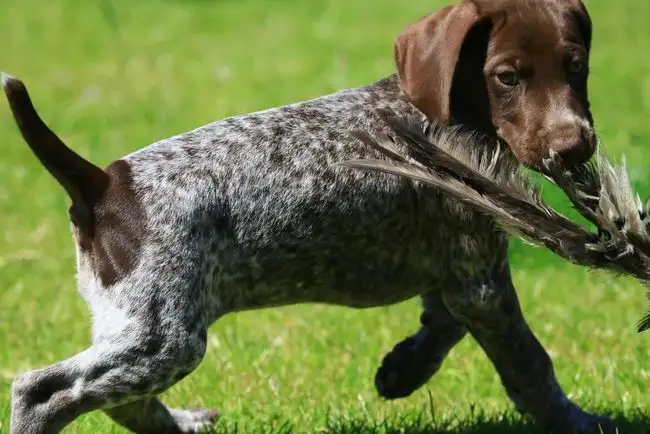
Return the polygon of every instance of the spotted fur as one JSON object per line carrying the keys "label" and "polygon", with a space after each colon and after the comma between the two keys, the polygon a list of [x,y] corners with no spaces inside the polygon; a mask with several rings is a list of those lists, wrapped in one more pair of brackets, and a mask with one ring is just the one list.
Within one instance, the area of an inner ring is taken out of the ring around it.
{"label": "spotted fur", "polygon": [[[151,145],[118,160],[101,198],[91,206],[102,211],[93,226],[73,225],[77,245],[78,285],[93,314],[93,346],[66,361],[20,375],[13,384],[11,433],[56,433],[84,412],[100,409],[126,428],[139,433],[194,432],[213,423],[217,413],[211,410],[170,410],[155,397],[197,368],[206,350],[207,328],[226,313],[305,302],[325,303],[361,308],[386,305],[422,295],[424,308],[419,333],[399,344],[383,361],[375,379],[379,393],[391,399],[412,393],[436,372],[448,351],[469,332],[479,341],[495,365],[508,392],[518,408],[562,432],[591,429],[600,419],[584,412],[568,400],[555,379],[550,359],[524,321],[511,280],[507,257],[508,236],[488,216],[421,183],[384,174],[355,171],[336,165],[343,160],[384,158],[381,152],[363,145],[349,132],[352,128],[390,137],[391,130],[376,112],[382,108],[412,116],[423,134],[436,134],[437,129],[402,95],[395,75],[375,83],[301,103],[219,121]],[[479,147],[490,153],[497,144],[457,131],[443,136],[432,136],[442,148]],[[124,239],[117,245],[101,236],[108,228]],[[408,156],[409,148],[395,142],[396,149]],[[126,257],[119,248],[127,245]]]}

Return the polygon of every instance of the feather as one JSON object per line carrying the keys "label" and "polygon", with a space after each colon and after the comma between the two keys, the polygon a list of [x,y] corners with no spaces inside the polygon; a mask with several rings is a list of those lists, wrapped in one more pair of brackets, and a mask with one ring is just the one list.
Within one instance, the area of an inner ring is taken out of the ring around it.
{"label": "feather", "polygon": [[[591,161],[570,170],[565,169],[558,154],[553,154],[543,163],[544,175],[564,192],[575,209],[596,227],[597,233],[588,230],[559,213],[543,201],[539,190],[524,175],[508,151],[483,137],[433,123],[423,126],[422,119],[401,117],[392,112],[382,110],[377,113],[395,134],[378,139],[360,131],[354,131],[353,136],[366,145],[378,151],[385,159],[347,161],[336,164],[343,167],[381,172],[403,177],[426,184],[473,207],[478,211],[492,217],[502,229],[535,244],[541,245],[573,263],[593,268],[607,269],[618,274],[628,274],[650,284],[650,236],[648,230],[650,223],[650,201],[643,207],[640,199],[631,187],[625,164],[613,165],[599,152],[595,163]],[[639,332],[650,329],[650,313],[637,324]],[[399,149],[407,149],[403,156]]]}

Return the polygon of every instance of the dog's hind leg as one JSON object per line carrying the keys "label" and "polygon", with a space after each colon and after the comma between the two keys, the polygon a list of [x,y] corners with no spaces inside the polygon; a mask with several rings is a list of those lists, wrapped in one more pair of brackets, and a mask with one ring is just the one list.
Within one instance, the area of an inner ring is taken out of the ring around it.
{"label": "dog's hind leg", "polygon": [[443,303],[440,291],[431,291],[422,297],[423,306],[424,310],[420,318],[421,326],[418,332],[400,342],[383,358],[382,363],[375,376],[375,383],[377,390],[382,397],[390,399],[402,398],[408,396],[427,382],[439,369],[443,361],[451,349],[466,335],[467,331],[464,325],[451,315]]}
{"label": "dog's hind leg", "polygon": [[[193,432],[193,428],[202,424],[194,423],[208,418],[207,413],[199,412],[192,413],[166,409],[153,398],[186,376],[198,366],[205,352],[207,334],[205,325],[196,317],[163,310],[154,322],[148,315],[131,317],[121,331],[103,335],[90,348],[67,360],[47,367],[20,375],[13,383],[12,400],[11,434],[57,433],[81,414],[97,409],[106,410],[118,422],[136,432],[155,432],[166,433]],[[138,419],[134,418],[133,412],[139,407],[142,413]],[[147,306],[142,306],[140,312],[147,311]],[[160,430],[153,429],[161,426],[165,428]]]}
{"label": "dog's hind leg", "polygon": [[140,434],[175,434],[194,433],[199,432],[214,425],[218,417],[217,410],[199,409],[183,410],[168,408],[157,397],[148,397],[131,403],[103,410],[107,415],[117,423],[133,432]]}

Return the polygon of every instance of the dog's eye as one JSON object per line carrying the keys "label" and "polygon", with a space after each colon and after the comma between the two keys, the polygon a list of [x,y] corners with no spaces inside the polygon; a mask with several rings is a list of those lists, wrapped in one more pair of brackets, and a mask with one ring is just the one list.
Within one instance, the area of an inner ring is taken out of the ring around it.
{"label": "dog's eye", "polygon": [[579,58],[575,58],[570,60],[567,65],[567,69],[570,75],[583,75],[586,70],[586,64],[584,60]]}
{"label": "dog's eye", "polygon": [[503,85],[507,87],[516,87],[519,83],[519,76],[517,72],[513,71],[504,71],[496,74],[497,80]]}

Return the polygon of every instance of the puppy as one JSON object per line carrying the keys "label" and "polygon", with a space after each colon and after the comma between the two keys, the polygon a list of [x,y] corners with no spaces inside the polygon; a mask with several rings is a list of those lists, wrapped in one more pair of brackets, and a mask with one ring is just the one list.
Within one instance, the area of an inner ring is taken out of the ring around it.
{"label": "puppy", "polygon": [[[419,119],[423,133],[429,133],[432,123],[455,124],[507,144],[512,160],[535,168],[550,151],[558,152],[570,166],[589,159],[595,144],[586,88],[591,31],[589,15],[578,0],[467,0],[421,19],[404,30],[394,43],[398,73],[370,85],[297,104],[223,120],[150,145],[101,169],[70,150],[39,118],[21,81],[5,76],[2,83],[21,133],[31,149],[71,198],[70,219],[77,253],[78,285],[93,314],[92,346],[61,363],[20,375],[13,384],[11,433],[54,433],[87,411],[102,410],[117,423],[137,433],[190,433],[210,425],[217,414],[211,410],[168,409],[156,396],[192,372],[204,357],[208,327],[229,312],[296,303],[327,303],[360,308],[390,304],[421,295],[424,308],[418,333],[402,342],[384,359],[375,379],[379,393],[389,399],[409,395],[435,374],[448,351],[470,332],[491,359],[516,407],[558,432],[590,431],[605,420],[583,411],[566,397],[555,377],[550,359],[523,319],[510,274],[507,256],[508,239],[489,216],[414,182],[379,173],[365,173],[334,166],[344,160],[382,157],[347,134],[353,128],[379,135],[392,133],[375,112],[384,108]],[[491,146],[492,141],[459,139],[458,146]]]}

